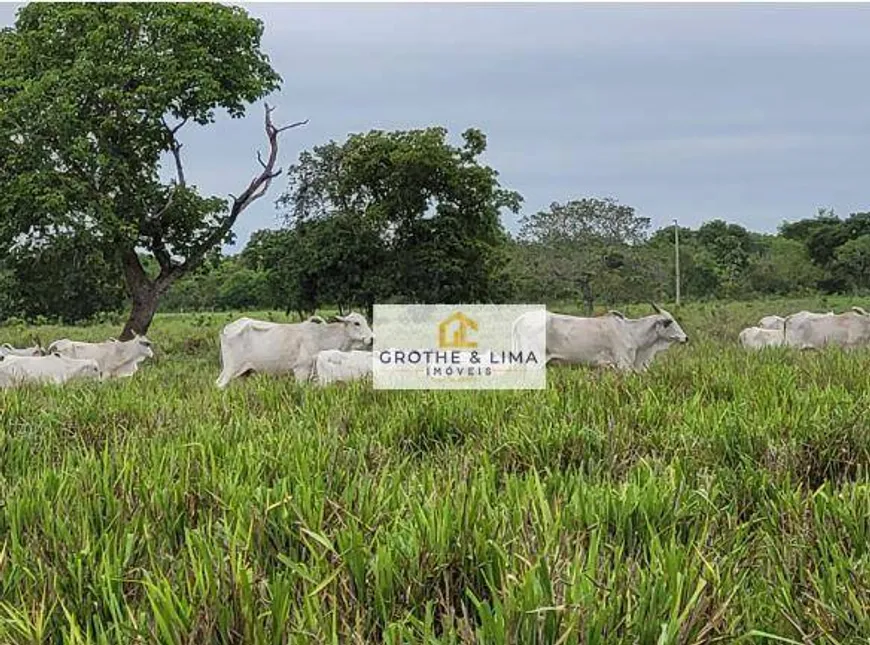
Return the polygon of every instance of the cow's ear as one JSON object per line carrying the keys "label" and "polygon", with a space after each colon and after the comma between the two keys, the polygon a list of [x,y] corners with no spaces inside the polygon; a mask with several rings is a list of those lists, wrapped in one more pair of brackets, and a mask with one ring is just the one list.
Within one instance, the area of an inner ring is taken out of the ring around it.
{"label": "cow's ear", "polygon": [[608,314],[612,315],[621,319],[625,319],[625,315],[621,312],[617,310],[610,310],[609,309]]}

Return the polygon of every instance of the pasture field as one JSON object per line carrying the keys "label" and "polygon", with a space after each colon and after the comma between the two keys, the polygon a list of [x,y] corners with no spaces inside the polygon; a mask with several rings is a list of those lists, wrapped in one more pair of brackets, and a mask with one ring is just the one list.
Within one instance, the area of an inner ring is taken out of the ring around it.
{"label": "pasture field", "polygon": [[[218,329],[236,314],[159,315],[149,334],[157,355],[128,380],[0,390],[0,643],[444,643],[531,644],[584,643],[868,643],[870,628],[870,352],[795,352],[780,348],[752,354],[736,347],[737,332],[767,313],[869,307],[868,299],[668,306],[692,340],[659,356],[648,373],[628,376],[569,367],[550,368],[546,392],[383,392],[360,382],[320,388],[256,375],[218,392]],[[0,341],[29,346],[34,330],[44,345],[59,337],[101,341],[121,328],[109,324],[83,328],[0,328]],[[646,315],[649,307],[623,308],[627,315]]]}

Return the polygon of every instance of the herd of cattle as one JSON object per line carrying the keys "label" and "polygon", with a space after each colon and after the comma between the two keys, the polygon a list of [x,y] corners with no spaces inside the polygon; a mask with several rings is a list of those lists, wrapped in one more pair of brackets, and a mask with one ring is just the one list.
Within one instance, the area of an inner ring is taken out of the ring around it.
{"label": "herd of cattle", "polygon": [[818,313],[803,311],[784,317],[773,315],[762,318],[757,326],[746,328],[740,332],[738,339],[742,346],[749,349],[784,346],[800,349],[819,349],[829,346],[836,346],[845,349],[853,349],[870,346],[870,314],[861,307],[853,306],[850,311],[838,314],[832,312]]}
{"label": "herd of cattle", "polygon": [[[297,380],[322,384],[366,378],[372,373],[374,336],[364,316],[355,312],[327,320],[315,315],[300,323],[275,323],[243,317],[225,326],[219,334],[221,371],[215,385],[223,389],[234,379],[254,372],[275,375],[292,373]],[[634,320],[613,309],[601,317],[583,317],[547,312],[545,317],[522,315],[513,324],[512,348],[521,350],[529,334],[546,332],[546,363],[573,363],[643,372],[657,354],[675,344],[688,342],[689,338],[671,314],[653,303],[654,313]],[[47,347],[15,348],[8,344],[0,345],[0,389],[31,382],[60,384],[78,378],[104,379],[133,376],[142,361],[153,357],[152,343],[143,335],[126,341],[110,340],[94,343],[61,339]],[[870,346],[870,314],[858,306],[840,314],[802,311],[788,316],[765,316],[756,326],[741,330],[737,341],[747,349],[785,346],[800,349],[820,349],[829,345],[849,349]]]}

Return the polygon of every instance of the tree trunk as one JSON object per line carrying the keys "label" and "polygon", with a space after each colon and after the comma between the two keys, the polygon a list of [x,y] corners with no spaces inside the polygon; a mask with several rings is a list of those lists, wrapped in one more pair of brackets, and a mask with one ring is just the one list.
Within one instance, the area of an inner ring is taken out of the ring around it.
{"label": "tree trunk", "polygon": [[591,285],[591,280],[587,277],[582,280],[580,284],[586,316],[592,316],[594,311],[594,300]]}
{"label": "tree trunk", "polygon": [[123,255],[124,273],[128,288],[132,298],[132,310],[119,339],[123,341],[133,338],[134,334],[145,335],[149,329],[161,297],[178,277],[175,273],[162,271],[156,281],[151,281],[147,276],[135,250],[127,249]]}
{"label": "tree trunk", "polygon": [[132,309],[119,340],[124,341],[133,338],[134,334],[145,335],[150,327],[159,302],[159,296],[155,290],[149,290],[144,293],[134,294]]}

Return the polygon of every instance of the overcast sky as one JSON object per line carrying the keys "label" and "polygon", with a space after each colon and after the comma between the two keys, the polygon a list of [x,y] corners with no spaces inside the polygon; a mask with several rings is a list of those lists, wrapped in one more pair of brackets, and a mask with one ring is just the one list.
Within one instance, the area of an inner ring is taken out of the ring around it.
{"label": "overcast sky", "polygon": [[[291,164],[303,149],[370,128],[397,129],[445,125],[457,143],[463,129],[477,126],[488,136],[487,162],[500,172],[503,184],[523,194],[525,214],[547,207],[549,203],[587,196],[610,196],[632,206],[659,227],[678,217],[681,225],[692,226],[719,217],[759,231],[774,231],[781,221],[814,216],[818,207],[832,207],[841,215],[870,208],[870,5],[698,4],[252,4],[241,5],[265,22],[263,48],[284,80],[283,89],[268,100],[277,106],[276,122],[310,118],[310,125],[283,135],[280,160]],[[216,126],[182,131],[188,179],[210,193],[240,192],[257,170],[256,149],[265,144],[260,104],[243,120],[220,119]],[[286,185],[280,177],[266,196],[245,212],[235,229],[242,244],[254,230],[277,225],[274,201]],[[0,24],[12,24],[18,4],[0,4]],[[516,217],[508,215],[504,224],[515,231]]]}

